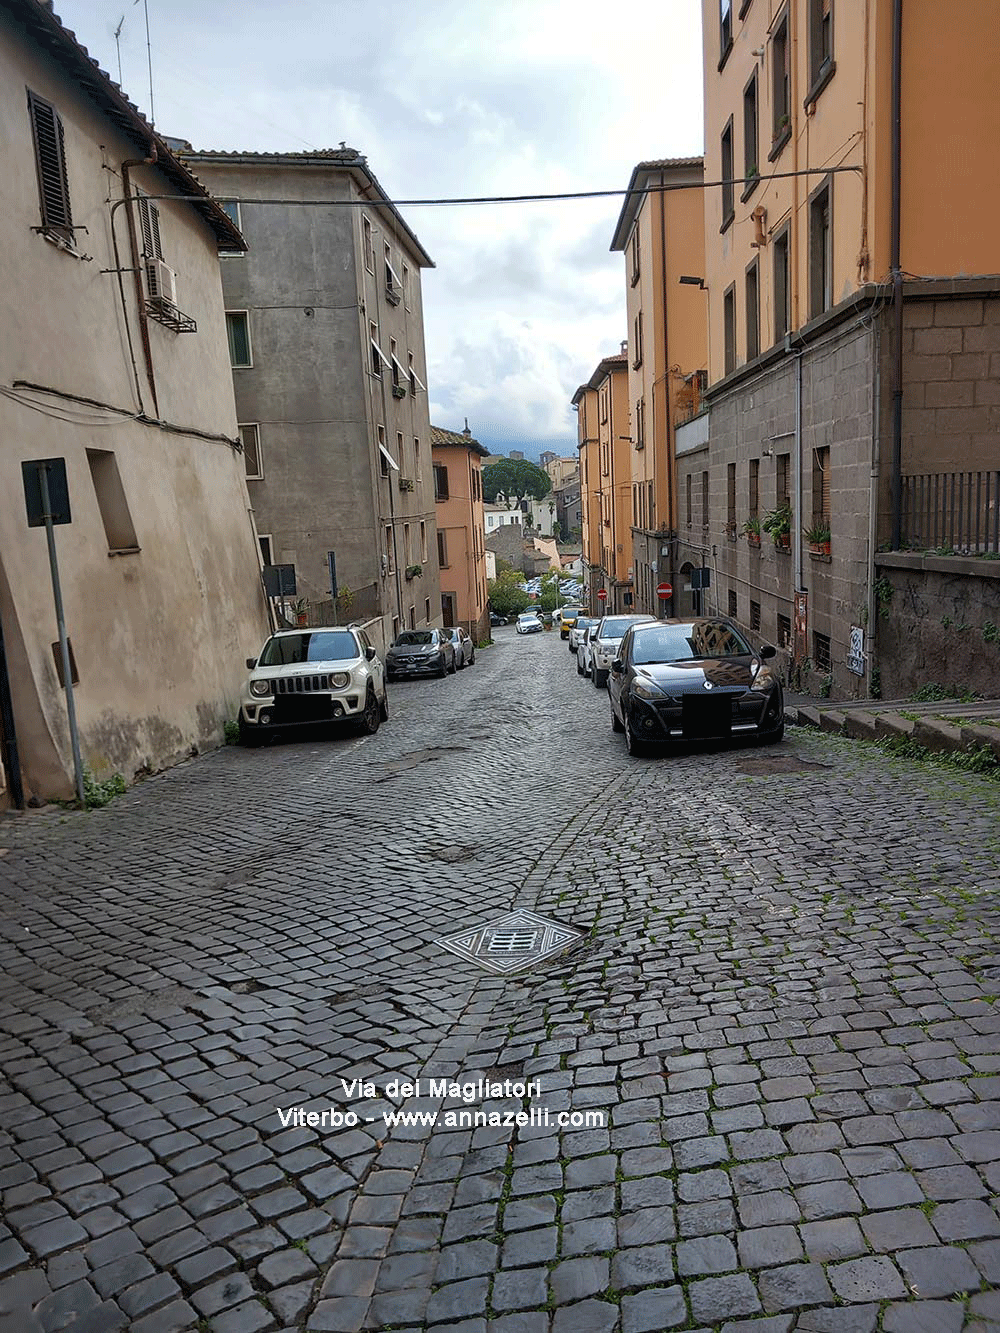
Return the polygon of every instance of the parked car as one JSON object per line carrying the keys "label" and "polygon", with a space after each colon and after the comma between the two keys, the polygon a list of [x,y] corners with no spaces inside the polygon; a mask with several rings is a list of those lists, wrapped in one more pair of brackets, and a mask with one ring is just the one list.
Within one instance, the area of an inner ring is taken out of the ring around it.
{"label": "parked car", "polygon": [[599,617],[589,616],[581,613],[577,618],[569,633],[568,640],[569,651],[575,655],[579,647],[584,632],[589,625],[598,623]]}
{"label": "parked car", "polygon": [[402,631],[397,637],[386,656],[386,670],[390,681],[400,677],[433,674],[443,677],[449,672],[453,673],[457,670],[455,648],[445,630],[433,628]]}
{"label": "parked car", "polygon": [[495,627],[505,625],[509,623],[509,618],[495,611],[490,611],[490,623],[491,627]]}
{"label": "parked car", "polygon": [[519,615],[515,623],[516,633],[523,634],[542,632],[544,628],[542,620],[536,612],[526,612]]}
{"label": "parked car", "polygon": [[241,743],[255,746],[264,738],[292,729],[326,723],[352,723],[372,735],[389,716],[385,668],[365,631],[357,626],[284,630],[269,637],[257,657],[245,660],[250,674],[242,690],[238,722]]}
{"label": "parked car", "polygon": [[467,631],[460,627],[445,628],[443,632],[451,640],[454,650],[457,669],[462,669],[467,665],[472,665],[475,661],[475,645]]}
{"label": "parked car", "polygon": [[593,666],[593,641],[600,623],[600,619],[596,619],[585,628],[579,638],[577,652],[577,673],[586,677],[591,677]]}
{"label": "parked car", "polygon": [[590,646],[591,678],[596,688],[603,688],[607,685],[610,667],[625,633],[634,624],[656,621],[654,617],[647,614],[641,615],[609,615],[602,618],[597,628],[596,634],[592,634]]}
{"label": "parked car", "polygon": [[612,728],[625,734],[629,754],[646,755],[652,745],[745,737],[765,742],[780,742],[784,731],[784,707],[781,680],[769,664],[777,652],[771,644],[752,649],[736,626],[724,619],[709,617],[634,625],[627,630],[611,669],[609,689]]}
{"label": "parked car", "polygon": [[560,609],[559,614],[560,638],[567,639],[571,630],[577,619],[583,612],[583,607],[572,605],[567,605]]}

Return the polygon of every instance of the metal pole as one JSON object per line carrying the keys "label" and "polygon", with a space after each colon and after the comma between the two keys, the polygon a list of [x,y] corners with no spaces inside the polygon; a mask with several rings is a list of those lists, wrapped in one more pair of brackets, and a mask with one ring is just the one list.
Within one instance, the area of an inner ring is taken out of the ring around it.
{"label": "metal pole", "polygon": [[58,568],[46,464],[41,464],[38,469],[40,490],[46,533],[62,665],[68,719],[73,757],[77,798],[82,808],[85,804],[83,774],[73,688],[68,639],[66,631]]}

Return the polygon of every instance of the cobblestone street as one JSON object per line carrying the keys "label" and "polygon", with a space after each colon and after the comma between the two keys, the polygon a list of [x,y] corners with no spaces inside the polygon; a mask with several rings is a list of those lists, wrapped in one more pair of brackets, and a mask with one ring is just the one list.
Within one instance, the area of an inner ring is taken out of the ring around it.
{"label": "cobblestone street", "polygon": [[[781,746],[631,760],[610,727],[607,695],[579,677],[558,635],[518,638],[506,627],[472,667],[448,679],[393,685],[390,722],[373,737],[302,738],[259,750],[223,749],[142,783],[103,811],[9,816],[0,823],[0,1190],[0,1330],[4,1333],[207,1330],[453,1330],[457,1333],[654,1333],[674,1329],[753,1333],[996,1333],[1000,1328],[1000,943],[1000,787],[984,779],[891,759],[865,743],[793,728]],[[580,930],[582,942],[525,974],[498,977],[435,942],[501,916],[515,906]],[[426,1094],[428,1079],[538,1080],[540,1093],[473,1105]],[[445,1110],[522,1110],[548,1107],[551,1124],[447,1128]],[[357,1127],[283,1125],[277,1111],[356,1111]],[[438,1112],[438,1123],[386,1126],[382,1111]],[[384,1084],[421,1078],[423,1095],[393,1103]],[[556,1127],[564,1111],[593,1112],[591,1127]],[[376,1084],[374,1097],[359,1098],[352,1079]]]}

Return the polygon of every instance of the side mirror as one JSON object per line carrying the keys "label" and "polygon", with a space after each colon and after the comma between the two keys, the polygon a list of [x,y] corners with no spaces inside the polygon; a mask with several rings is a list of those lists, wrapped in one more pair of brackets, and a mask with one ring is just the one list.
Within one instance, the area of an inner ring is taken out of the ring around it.
{"label": "side mirror", "polygon": [[248,657],[246,660],[246,667],[251,670],[255,667],[257,663],[257,659],[253,657]]}
{"label": "side mirror", "polygon": [[758,655],[762,661],[771,659],[775,657],[777,652],[776,648],[772,645],[763,645],[760,650]]}
{"label": "side mirror", "polygon": [[613,674],[620,675],[624,673],[624,662],[620,659],[615,658],[611,664],[611,670]]}
{"label": "side mirror", "polygon": [[376,651],[373,645],[368,645],[365,650],[365,656],[368,661],[374,660],[376,656]]}

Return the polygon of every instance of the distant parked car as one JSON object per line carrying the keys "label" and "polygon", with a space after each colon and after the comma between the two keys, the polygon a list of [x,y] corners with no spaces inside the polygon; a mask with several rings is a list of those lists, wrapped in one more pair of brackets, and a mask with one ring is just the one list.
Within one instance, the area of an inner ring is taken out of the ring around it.
{"label": "distant parked car", "polygon": [[568,638],[568,647],[570,652],[576,655],[585,630],[592,624],[597,624],[600,618],[586,615],[581,613],[570,630]]}
{"label": "distant parked car", "polygon": [[629,754],[645,755],[651,746],[689,741],[752,738],[764,742],[780,742],[784,731],[784,710],[781,680],[770,664],[777,650],[768,644],[752,649],[739,630],[726,619],[708,617],[634,625],[627,630],[612,666],[609,687],[612,729],[625,734]]}
{"label": "distant parked car", "polygon": [[509,623],[509,618],[495,611],[490,611],[490,623],[491,627],[495,627],[505,625]]}
{"label": "distant parked car", "polygon": [[596,634],[592,634],[590,643],[591,679],[596,688],[604,688],[607,684],[611,663],[617,654],[618,648],[627,630],[634,624],[650,622],[656,620],[652,615],[610,615],[603,617],[597,628]]}
{"label": "distant parked car", "polygon": [[560,637],[563,639],[568,639],[570,631],[575,623],[579,615],[583,614],[583,608],[575,605],[566,605],[559,610],[559,617]]}
{"label": "distant parked car", "polygon": [[593,669],[593,662],[594,642],[600,622],[599,618],[584,629],[579,638],[577,652],[577,672],[584,677],[591,677]]}
{"label": "distant parked car", "polygon": [[466,630],[460,627],[444,628],[443,633],[450,638],[454,649],[456,665],[458,669],[462,669],[467,665],[472,665],[475,661],[475,645]]}
{"label": "distant parked car", "polygon": [[542,620],[536,612],[527,612],[518,616],[515,625],[517,634],[527,634],[531,633],[542,632],[544,628]]}
{"label": "distant parked car", "polygon": [[366,632],[358,626],[279,631],[267,640],[258,657],[245,660],[250,673],[242,692],[238,722],[240,742],[250,746],[287,729],[353,721],[365,732],[374,733],[388,716],[388,699],[385,684],[386,672]]}
{"label": "distant parked car", "polygon": [[400,677],[433,674],[443,677],[449,672],[457,671],[454,646],[443,629],[430,628],[403,631],[397,637],[386,656],[386,669],[389,681]]}

